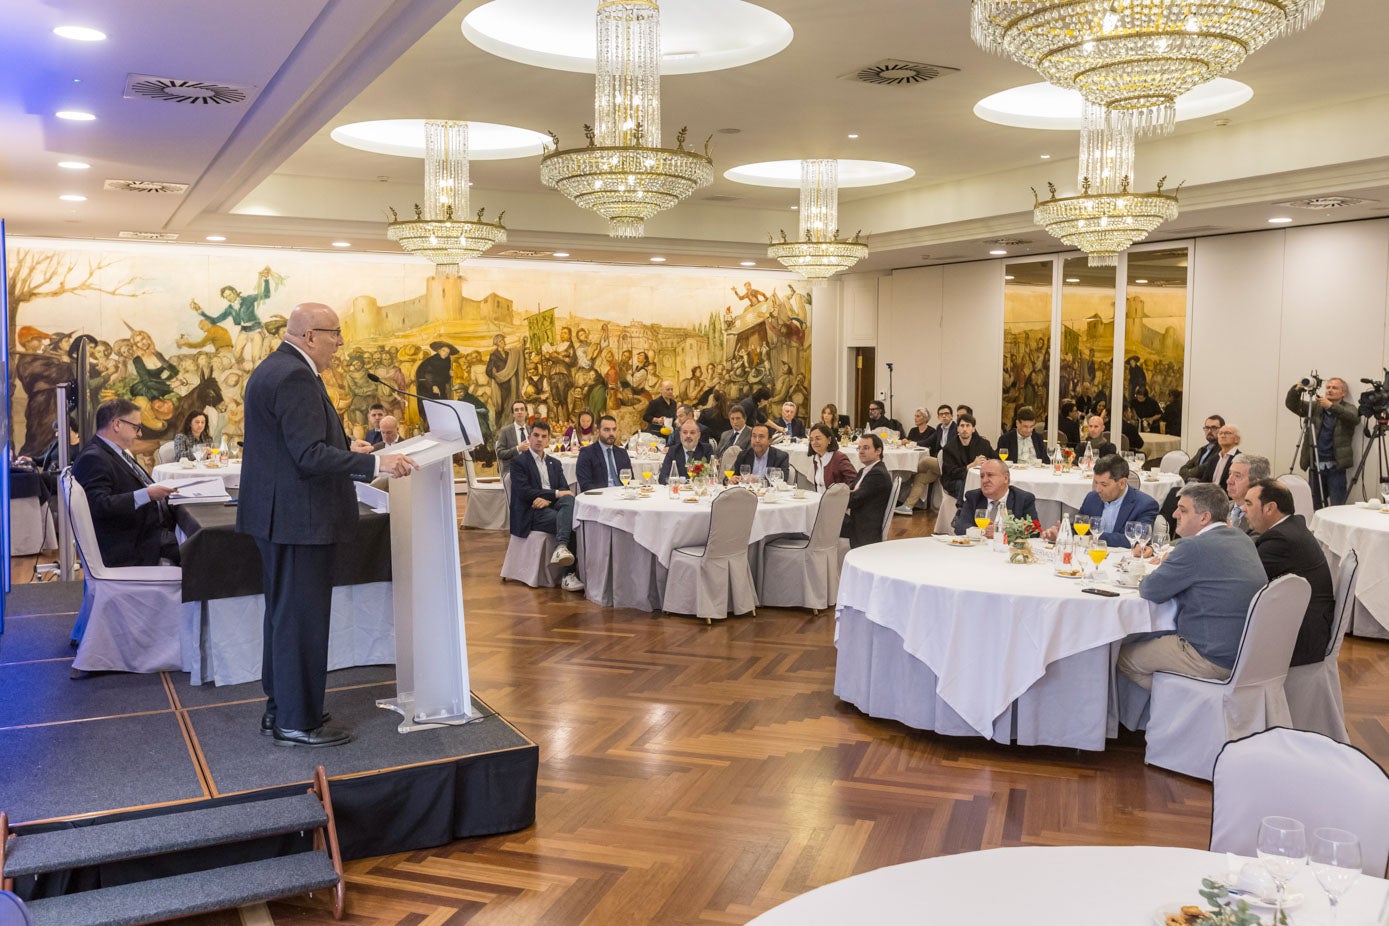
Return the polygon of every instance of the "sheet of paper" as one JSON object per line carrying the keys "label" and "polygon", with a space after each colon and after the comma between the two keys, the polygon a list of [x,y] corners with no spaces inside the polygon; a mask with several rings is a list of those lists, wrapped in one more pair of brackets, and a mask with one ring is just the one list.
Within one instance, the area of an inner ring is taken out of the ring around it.
{"label": "sheet of paper", "polygon": [[388,492],[378,489],[365,482],[354,483],[358,500],[369,507],[374,511],[380,513],[389,513],[389,496]]}
{"label": "sheet of paper", "polygon": [[206,477],[191,479],[165,479],[158,484],[175,489],[169,500],[172,505],[195,502],[224,502],[230,500],[223,481],[220,477]]}

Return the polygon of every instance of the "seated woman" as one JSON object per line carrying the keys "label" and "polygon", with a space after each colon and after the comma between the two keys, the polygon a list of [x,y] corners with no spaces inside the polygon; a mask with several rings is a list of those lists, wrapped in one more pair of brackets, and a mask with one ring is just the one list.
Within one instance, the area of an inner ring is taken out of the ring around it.
{"label": "seated woman", "polygon": [[820,418],[820,422],[826,425],[833,432],[837,434],[841,428],[848,427],[849,423],[848,416],[840,415],[835,404],[831,403],[825,405],[822,409]]}
{"label": "seated woman", "polygon": [[201,446],[207,448],[211,448],[211,436],[208,430],[208,417],[203,411],[195,411],[188,415],[181,430],[175,434],[174,443],[175,447],[174,460],[195,459],[194,448]]}
{"label": "seated woman", "polygon": [[821,422],[812,426],[808,434],[809,449],[808,454],[812,460],[812,482],[816,492],[823,493],[828,487],[837,483],[842,483],[852,488],[857,476],[857,471],[846,455],[838,449],[838,444],[833,430]]}
{"label": "seated woman", "polygon": [[574,424],[565,430],[562,441],[565,447],[572,450],[576,450],[594,442],[597,437],[597,429],[594,415],[590,410],[584,409],[579,414]]}
{"label": "seated woman", "polygon": [[997,459],[996,451],[987,439],[976,433],[976,418],[968,412],[956,416],[956,434],[950,437],[940,456],[941,482],[945,491],[958,500],[963,497],[968,469],[976,467],[986,459]]}

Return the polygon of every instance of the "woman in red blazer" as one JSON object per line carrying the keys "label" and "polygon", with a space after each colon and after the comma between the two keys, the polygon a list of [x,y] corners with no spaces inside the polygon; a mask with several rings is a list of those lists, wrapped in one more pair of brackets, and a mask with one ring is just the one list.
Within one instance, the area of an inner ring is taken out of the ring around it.
{"label": "woman in red blazer", "polygon": [[813,486],[816,491],[822,493],[831,485],[842,483],[852,488],[857,478],[857,472],[853,464],[844,453],[839,450],[837,442],[830,428],[822,423],[818,423],[810,429],[808,437],[810,448],[809,455],[812,460]]}

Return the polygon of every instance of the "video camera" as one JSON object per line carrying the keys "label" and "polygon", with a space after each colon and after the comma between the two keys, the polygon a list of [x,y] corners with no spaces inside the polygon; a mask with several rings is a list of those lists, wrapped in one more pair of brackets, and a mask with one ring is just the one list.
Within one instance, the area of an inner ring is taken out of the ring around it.
{"label": "video camera", "polygon": [[[1369,378],[1363,378],[1359,381],[1372,387],[1359,395],[1358,412],[1363,418],[1375,418],[1381,424],[1389,423],[1389,391],[1384,380],[1376,380]],[[1385,369],[1386,380],[1389,380],[1389,368]]]}
{"label": "video camera", "polygon": [[1315,369],[1310,375],[1301,379],[1299,383],[1303,391],[1307,392],[1314,393],[1320,390],[1323,384],[1323,380]]}

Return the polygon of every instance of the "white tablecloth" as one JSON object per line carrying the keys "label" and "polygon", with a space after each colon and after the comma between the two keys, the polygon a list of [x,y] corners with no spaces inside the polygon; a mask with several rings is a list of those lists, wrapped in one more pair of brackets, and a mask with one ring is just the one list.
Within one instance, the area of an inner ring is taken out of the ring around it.
{"label": "white tablecloth", "polygon": [[1352,504],[1320,509],[1312,518],[1310,528],[1327,552],[1334,570],[1353,548],[1359,556],[1359,569],[1356,587],[1356,608],[1353,632],[1372,636],[1389,636],[1389,515],[1377,509],[1362,509]]}
{"label": "white tablecloth", "polygon": [[[643,471],[650,471],[655,480],[665,456],[659,454],[655,455],[643,454],[631,456],[631,460],[634,471],[634,478],[640,479]],[[552,454],[561,462],[566,479],[570,486],[577,486],[577,463],[578,453],[561,452]]]}
{"label": "white tablecloth", "polygon": [[1147,461],[1159,460],[1168,452],[1181,449],[1181,440],[1178,436],[1149,432],[1140,432],[1140,437],[1144,440],[1144,445],[1138,452],[1143,453]]}
{"label": "white tablecloth", "polygon": [[[1055,474],[1051,468],[1023,467],[1011,467],[1010,472],[1011,484],[1036,495],[1043,525],[1050,526],[1064,513],[1075,514],[1086,496],[1092,489],[1092,477],[1082,474],[1078,468],[1069,473]],[[1183,484],[1178,475],[1149,471],[1141,483],[1131,477],[1130,484],[1161,503],[1172,489]],[[966,491],[980,487],[980,479],[978,469],[970,469],[966,482]]]}
{"label": "white tablecloth", "polygon": [[[885,448],[883,458],[888,470],[895,473],[915,473],[920,461],[927,453],[925,449],[912,448]],[[808,446],[805,442],[786,442],[775,445],[788,453],[793,470],[809,482],[813,482],[814,474],[812,461],[809,455]],[[857,470],[861,470],[862,466],[855,447],[840,447]]]}
{"label": "white tablecloth", "polygon": [[227,488],[238,488],[241,469],[240,461],[234,461],[229,465],[212,468],[203,465],[185,466],[180,463],[159,464],[152,471],[152,477],[157,483],[170,479],[182,479],[214,477],[221,478]]}
{"label": "white tablecloth", "polygon": [[[1199,893],[1203,876],[1228,877],[1226,856],[1195,849],[1132,846],[1128,847],[1045,847],[1003,848],[938,857],[877,869],[817,888],[785,902],[752,920],[747,926],[845,926],[849,924],[971,924],[995,926],[1153,926],[1156,911],[1170,912],[1186,904],[1207,906]],[[1383,879],[1361,876],[1341,901],[1338,922],[1344,926],[1372,926],[1388,886]],[[1292,923],[1328,923],[1329,903],[1309,868],[1302,868],[1288,890],[1304,894],[1304,902],[1290,914]],[[1259,908],[1268,922],[1273,912]]]}
{"label": "white tablecloth", "polygon": [[[1095,582],[1055,577],[1052,565],[1010,565],[1005,554],[984,546],[959,548],[935,538],[918,538],[871,545],[849,552],[841,572],[838,608],[841,636],[850,622],[867,622],[892,630],[904,652],[927,667],[936,680],[935,691],[896,691],[893,704],[939,698],[979,735],[997,737],[996,720],[1061,660],[1120,641],[1129,634],[1175,628],[1175,603],[1155,605],[1138,598],[1136,591],[1123,591],[1117,599],[1083,594]],[[876,716],[881,716],[859,701],[880,696],[873,688],[873,663],[846,665],[841,644],[842,679],[837,665],[836,693]],[[1065,694],[1058,692],[1056,702],[1047,706],[1050,711],[1068,711]],[[1110,682],[1106,676],[1097,681],[1107,691]]]}

